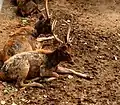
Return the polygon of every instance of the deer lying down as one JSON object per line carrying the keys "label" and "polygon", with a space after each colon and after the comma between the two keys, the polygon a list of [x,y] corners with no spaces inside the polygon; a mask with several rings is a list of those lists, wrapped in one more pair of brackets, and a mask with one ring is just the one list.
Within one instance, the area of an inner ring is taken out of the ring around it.
{"label": "deer lying down", "polygon": [[32,26],[28,26],[22,27],[20,28],[11,35],[8,40],[5,44],[3,48],[4,49],[0,51],[0,68],[1,68],[4,62],[5,61],[15,54],[27,51],[32,51],[36,49],[41,49],[42,47],[40,42],[42,41],[49,40],[54,38],[54,36],[44,37],[39,37],[40,34],[49,34],[53,35],[53,29],[55,26],[55,21],[53,21],[52,25],[51,23],[51,19],[49,14],[48,5],[48,0],[45,0],[45,6],[46,16],[45,18],[42,14],[41,17],[37,23],[35,24],[35,28],[31,27]]}
{"label": "deer lying down", "polygon": [[24,52],[27,51],[32,51],[36,49],[41,49],[42,47],[41,43],[39,42],[55,38],[53,36],[49,37],[45,37],[41,38],[43,37],[36,39],[38,38],[34,37],[34,34],[36,34],[36,32],[34,28],[30,26],[24,26],[26,27],[22,27],[20,28],[16,31],[10,36],[9,37],[9,38],[6,42],[3,48],[0,52],[0,68],[4,62],[5,61],[11,57],[12,56],[18,53]]}
{"label": "deer lying down", "polygon": [[[58,38],[55,40],[61,41],[62,45],[53,51],[45,50],[42,49],[34,51],[23,52],[15,55],[10,58],[6,61],[5,62],[0,71],[0,80],[5,81],[16,81],[16,86],[19,87],[28,87],[32,86],[43,87],[43,85],[39,83],[35,82],[31,83],[25,83],[25,80],[29,79],[33,79],[37,77],[52,77],[47,80],[50,81],[57,78],[59,76],[58,73],[68,73],[77,75],[81,77],[88,78],[88,76],[74,71],[70,69],[65,68],[65,70],[63,67],[59,67],[58,64],[61,62],[66,61],[71,64],[73,64],[74,63],[71,57],[70,50],[70,46],[69,42],[70,42],[69,38],[69,34],[67,34],[67,43],[63,43],[60,39],[58,40]],[[56,38],[56,36],[54,37]]]}

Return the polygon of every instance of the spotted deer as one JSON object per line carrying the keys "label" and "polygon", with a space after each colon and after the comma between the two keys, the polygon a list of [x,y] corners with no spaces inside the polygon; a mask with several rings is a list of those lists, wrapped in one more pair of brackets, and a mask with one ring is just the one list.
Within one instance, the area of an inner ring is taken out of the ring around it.
{"label": "spotted deer", "polygon": [[11,35],[10,35],[8,39],[3,47],[3,48],[0,52],[0,68],[4,62],[5,61],[15,54],[27,51],[32,51],[36,49],[41,49],[42,47],[41,43],[40,42],[47,40],[53,39],[54,38],[53,36],[47,37],[42,37],[38,38],[34,37],[34,34],[36,34],[36,30],[33,27],[29,26],[24,26],[26,27],[22,27],[16,31]]}
{"label": "spotted deer", "polygon": [[59,77],[59,74],[57,73],[62,73],[73,74],[84,78],[88,78],[90,77],[86,75],[67,68],[61,67],[59,65],[60,62],[65,62],[65,61],[71,64],[74,64],[74,60],[73,62],[70,52],[71,46],[71,41],[69,37],[70,31],[70,25],[69,27],[66,41],[65,43],[61,40],[54,34],[55,39],[61,43],[63,44],[59,46],[59,47],[52,51],[51,50],[47,50],[41,49],[33,51],[28,51],[17,54],[11,57],[7,60],[5,62],[0,71],[0,80],[5,81],[15,81],[17,87],[30,87],[32,86],[43,87],[43,85],[39,83],[34,81],[35,82],[29,83],[25,83],[26,80],[44,77],[51,77],[45,80],[48,81],[50,81],[55,79]]}
{"label": "spotted deer", "polygon": [[41,43],[39,42],[43,41],[48,40],[55,38],[52,36],[50,36],[40,37],[41,33],[42,34],[46,35],[47,34],[53,35],[53,33],[52,29],[54,21],[52,22],[51,23],[51,18],[49,14],[48,4],[48,0],[45,0],[45,4],[46,18],[45,16],[44,18],[42,14],[41,17],[37,23],[36,23],[34,28],[30,26],[20,27],[22,28],[20,28],[11,35],[10,36],[8,40],[5,44],[3,48],[0,52],[0,68],[1,68],[4,62],[5,61],[15,54],[27,51],[31,51],[37,49],[41,49],[42,47]]}

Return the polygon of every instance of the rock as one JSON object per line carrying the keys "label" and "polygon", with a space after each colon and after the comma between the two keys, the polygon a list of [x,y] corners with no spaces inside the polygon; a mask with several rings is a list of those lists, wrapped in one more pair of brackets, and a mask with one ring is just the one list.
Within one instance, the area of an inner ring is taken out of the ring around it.
{"label": "rock", "polygon": [[12,105],[17,105],[17,104],[13,102]]}
{"label": "rock", "polygon": [[68,78],[71,79],[74,77],[72,75],[68,75]]}
{"label": "rock", "polygon": [[2,104],[0,105],[5,105],[6,102],[2,100],[0,103]]}
{"label": "rock", "polygon": [[44,98],[47,98],[47,95],[43,95]]}

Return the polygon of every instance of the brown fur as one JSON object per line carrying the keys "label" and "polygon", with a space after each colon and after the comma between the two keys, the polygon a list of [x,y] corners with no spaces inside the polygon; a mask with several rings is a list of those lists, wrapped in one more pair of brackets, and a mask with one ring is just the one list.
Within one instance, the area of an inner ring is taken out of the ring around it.
{"label": "brown fur", "polygon": [[12,56],[18,53],[24,52],[27,51],[32,51],[36,49],[40,49],[41,47],[40,41],[39,43],[38,41],[37,43],[36,38],[32,37],[32,36],[31,34],[35,31],[33,27],[27,26],[26,27],[22,27],[16,31],[11,35],[10,36],[8,40],[6,42],[3,48],[4,49],[0,51],[0,62],[1,60],[0,68],[4,62],[5,61],[11,57]]}

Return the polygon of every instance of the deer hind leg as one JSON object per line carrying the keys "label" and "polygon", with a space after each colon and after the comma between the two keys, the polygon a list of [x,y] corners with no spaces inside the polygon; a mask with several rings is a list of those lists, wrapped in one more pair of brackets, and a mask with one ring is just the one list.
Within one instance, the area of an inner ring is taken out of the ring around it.
{"label": "deer hind leg", "polygon": [[48,75],[51,77],[48,78],[46,78],[45,77],[44,82],[50,82],[57,79],[59,77],[58,73],[54,72],[53,72]]}
{"label": "deer hind leg", "polygon": [[45,87],[41,84],[36,82],[30,83],[26,83],[28,84],[23,83],[23,81],[21,81],[20,84],[21,87],[26,87],[24,88],[33,87],[37,87],[42,88]]}
{"label": "deer hind leg", "polygon": [[59,73],[68,74],[73,74],[80,77],[87,79],[91,79],[93,78],[85,74],[77,72],[71,69],[66,68],[58,66],[57,71],[55,72]]}
{"label": "deer hind leg", "polygon": [[16,87],[17,86],[18,87],[22,87],[26,88],[31,87],[38,87],[43,88],[44,86],[42,84],[35,82],[32,81],[32,83],[27,83],[25,84],[24,82],[26,77],[22,77],[24,76],[20,77],[17,79]]}
{"label": "deer hind leg", "polygon": [[43,87],[43,85],[39,83],[34,82],[32,83],[24,83],[28,74],[30,66],[28,61],[26,60],[27,61],[23,62],[25,64],[23,64],[20,72],[19,73],[16,84],[17,87],[26,87],[24,88],[31,87]]}

